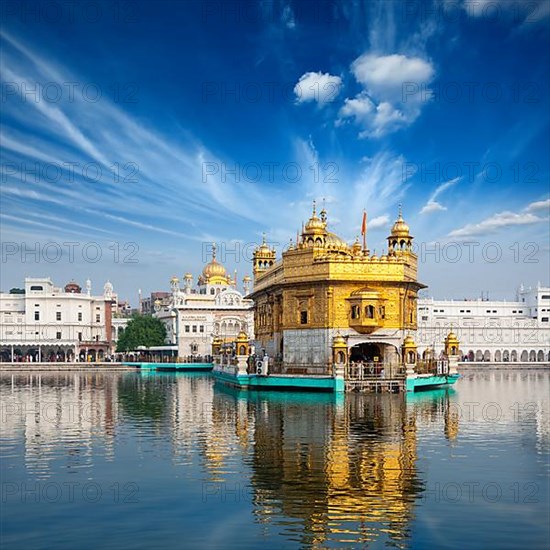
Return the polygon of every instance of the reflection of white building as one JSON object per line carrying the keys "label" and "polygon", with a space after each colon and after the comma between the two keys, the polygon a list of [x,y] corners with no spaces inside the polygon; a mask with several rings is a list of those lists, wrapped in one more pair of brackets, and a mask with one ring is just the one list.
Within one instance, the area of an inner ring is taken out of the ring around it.
{"label": "reflection of white building", "polygon": [[89,358],[93,360],[100,359],[110,354],[118,336],[118,329],[114,327],[113,318],[116,313],[116,297],[111,283],[107,282],[104,287],[103,295],[95,296],[91,294],[91,282],[87,280],[85,291],[73,280],[63,288],[55,287],[50,278],[25,278],[25,288],[19,293],[0,293],[0,352],[3,361],[16,360],[20,357],[32,357],[32,361],[73,360],[76,356],[83,360]]}
{"label": "reflection of white building", "polygon": [[[179,358],[187,358],[191,356],[210,356],[213,338],[218,337],[226,341],[234,340],[240,331],[245,331],[249,337],[253,339],[253,301],[244,298],[242,293],[238,290],[236,280],[228,275],[223,265],[216,261],[216,249],[214,245],[212,261],[206,265],[198,279],[197,287],[193,287],[193,276],[189,273],[185,274],[182,289],[178,278],[174,277],[171,281],[171,298],[163,306],[159,301],[155,304],[156,316],[165,324],[167,332],[167,343],[177,346]],[[249,292],[250,277],[246,276],[243,280],[244,294]]]}
{"label": "reflection of white building", "polygon": [[534,288],[526,288],[522,286],[518,289],[516,301],[458,300],[418,299],[418,331],[416,337],[419,353],[422,354],[428,348],[434,347],[437,355],[442,349],[444,337],[451,326],[456,333],[461,345],[460,354],[469,361],[512,362],[550,362],[550,288],[538,286]]}
{"label": "reflection of white building", "polygon": [[118,415],[118,401],[117,378],[101,376],[98,383],[98,374],[77,372],[58,374],[26,372],[22,373],[3,373],[0,394],[0,414],[2,422],[2,436],[8,441],[23,441],[22,453],[29,473],[49,477],[51,464],[60,457],[65,457],[66,467],[70,470],[93,465],[94,449],[99,449],[101,455],[107,459],[113,456],[116,419]]}

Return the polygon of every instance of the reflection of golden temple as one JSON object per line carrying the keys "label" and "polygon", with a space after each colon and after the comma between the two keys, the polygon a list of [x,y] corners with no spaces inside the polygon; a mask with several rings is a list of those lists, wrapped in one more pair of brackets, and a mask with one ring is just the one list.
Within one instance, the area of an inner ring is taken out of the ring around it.
{"label": "reflection of golden temple", "polygon": [[[295,409],[286,401],[266,400],[256,404],[254,411],[252,496],[258,521],[275,522],[279,517],[302,545],[323,548],[329,542],[362,544],[383,538],[390,545],[406,539],[411,515],[412,503],[419,484],[416,479],[416,431],[414,417],[407,416],[406,403],[395,395],[373,400],[363,395],[356,395],[341,404],[297,401]],[[235,422],[236,434],[241,422]],[[250,415],[250,409],[241,413]]]}
{"label": "reflection of golden temple", "polygon": [[417,258],[412,249],[412,237],[400,211],[388,239],[388,252],[378,257],[357,241],[350,246],[342,239],[328,230],[327,213],[323,210],[318,217],[314,203],[312,215],[303,228],[300,238],[282,254],[282,258],[277,262],[275,251],[264,241],[255,251],[253,260],[254,288],[251,296],[255,304],[255,320],[256,350],[265,350],[282,372],[290,372],[298,366],[304,374],[328,374],[332,372],[333,356],[332,342],[335,336],[340,335],[345,338],[349,359],[358,358],[396,364],[400,362],[401,345],[406,332],[415,332],[417,327],[416,310],[417,291],[425,286],[417,282]]}

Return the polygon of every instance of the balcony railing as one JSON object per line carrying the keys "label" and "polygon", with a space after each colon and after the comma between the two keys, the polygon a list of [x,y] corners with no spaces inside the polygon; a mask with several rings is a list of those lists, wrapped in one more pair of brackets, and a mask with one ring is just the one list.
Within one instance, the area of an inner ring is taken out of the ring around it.
{"label": "balcony railing", "polygon": [[398,363],[378,362],[368,361],[370,362],[353,362],[346,366],[346,371],[345,378],[351,380],[387,379],[403,378],[405,373],[404,367]]}

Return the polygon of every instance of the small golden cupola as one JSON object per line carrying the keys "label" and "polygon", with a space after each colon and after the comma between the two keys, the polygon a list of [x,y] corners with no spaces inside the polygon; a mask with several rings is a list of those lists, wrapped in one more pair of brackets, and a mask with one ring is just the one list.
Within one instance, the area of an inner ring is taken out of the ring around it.
{"label": "small golden cupola", "polygon": [[316,211],[316,204],[313,200],[313,208],[312,215],[305,225],[305,227],[302,232],[302,242],[307,246],[324,246],[327,235],[327,223],[326,212],[323,207],[321,214],[321,217],[318,217]]}
{"label": "small golden cupola", "polygon": [[263,236],[262,243],[253,253],[253,273],[256,277],[256,275],[265,271],[274,265],[276,258],[276,254],[275,250],[269,247],[266,241],[265,233]]}
{"label": "small golden cupola", "polygon": [[459,355],[459,349],[460,343],[456,334],[452,331],[452,326],[450,331],[445,339],[444,343],[445,353],[447,357],[455,355]]}
{"label": "small golden cupola", "polygon": [[410,234],[410,230],[408,225],[404,220],[402,216],[402,209],[400,204],[398,218],[393,225],[391,231],[390,235],[388,238],[388,250],[390,254],[401,251],[411,251],[413,238]]}

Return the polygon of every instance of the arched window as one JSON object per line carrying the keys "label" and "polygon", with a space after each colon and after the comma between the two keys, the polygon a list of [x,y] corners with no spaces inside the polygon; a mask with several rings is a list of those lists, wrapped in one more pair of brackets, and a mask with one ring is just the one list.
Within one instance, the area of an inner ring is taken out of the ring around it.
{"label": "arched window", "polygon": [[353,305],[351,308],[351,318],[354,319],[359,319],[360,317],[360,307],[356,305]]}
{"label": "arched window", "polygon": [[373,306],[372,305],[368,305],[365,309],[365,314],[366,318],[370,319],[374,319],[374,314],[375,310]]}

